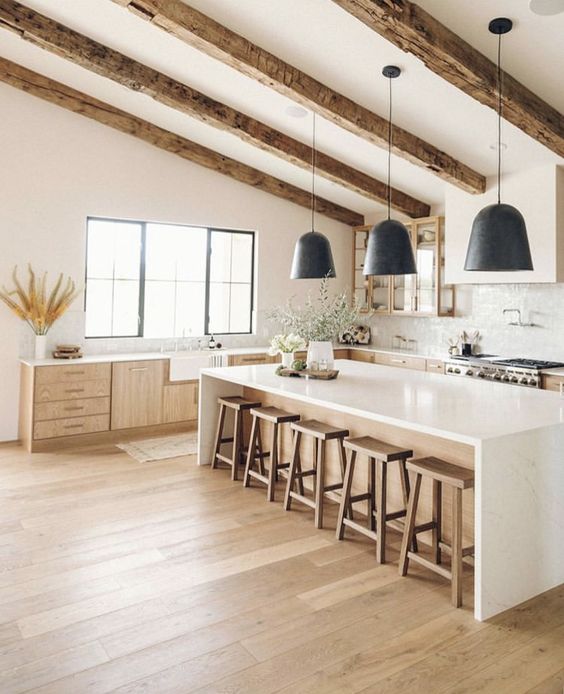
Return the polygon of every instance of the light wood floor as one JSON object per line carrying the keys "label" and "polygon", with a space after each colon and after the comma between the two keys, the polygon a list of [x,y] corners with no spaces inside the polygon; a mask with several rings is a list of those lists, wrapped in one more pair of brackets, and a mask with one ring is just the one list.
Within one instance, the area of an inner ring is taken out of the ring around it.
{"label": "light wood floor", "polygon": [[33,692],[45,694],[204,692],[256,693],[339,692],[400,693],[470,692],[562,694],[564,679],[564,586],[487,623],[474,622],[471,609],[471,569],[467,569],[466,608],[452,609],[446,581],[415,567],[412,576],[401,580],[397,574],[398,534],[390,534],[391,564],[377,567],[370,542],[359,536],[338,544],[334,539],[335,508],[329,507],[329,530],[315,531],[308,509],[284,513],[279,503],[266,504],[263,488],[246,489],[230,481],[228,472],[196,467],[193,457],[141,465],[113,446],[30,456],[15,445],[0,445],[0,693]]}

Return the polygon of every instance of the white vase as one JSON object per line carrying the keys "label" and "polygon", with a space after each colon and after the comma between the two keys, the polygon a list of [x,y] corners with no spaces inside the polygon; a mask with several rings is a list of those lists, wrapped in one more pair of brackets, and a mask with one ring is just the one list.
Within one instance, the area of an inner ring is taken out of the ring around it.
{"label": "white vase", "polygon": [[328,369],[333,369],[334,365],[334,355],[332,342],[328,341],[310,341],[308,348],[307,361],[308,368],[312,368],[313,365],[317,364],[318,369],[321,362],[326,362]]}
{"label": "white vase", "polygon": [[292,352],[290,353],[281,353],[281,362],[283,367],[286,368],[291,368],[292,364],[294,361],[294,353]]}
{"label": "white vase", "polygon": [[46,346],[47,335],[35,335],[35,359],[46,359],[46,350],[47,344]]}

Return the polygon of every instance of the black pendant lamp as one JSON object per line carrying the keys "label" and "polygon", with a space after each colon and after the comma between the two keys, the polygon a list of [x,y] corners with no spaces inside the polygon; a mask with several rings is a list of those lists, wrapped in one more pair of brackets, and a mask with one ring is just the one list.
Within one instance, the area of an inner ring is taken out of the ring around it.
{"label": "black pendant lamp", "polygon": [[505,18],[496,18],[489,23],[489,31],[498,36],[497,78],[498,82],[498,140],[497,203],[486,206],[478,213],[473,222],[464,269],[468,271],[507,271],[534,270],[530,250],[525,221],[521,213],[513,206],[501,203],[501,132],[502,98],[501,45],[501,36],[512,29],[512,20]]}
{"label": "black pendant lamp", "polygon": [[292,279],[320,279],[325,277],[336,278],[336,273],[330,243],[326,236],[314,230],[315,206],[315,169],[316,163],[315,120],[315,113],[313,113],[312,140],[312,181],[311,204],[311,231],[301,236],[296,243],[294,253],[290,277]]}
{"label": "black pendant lamp", "polygon": [[387,200],[387,219],[379,223],[372,228],[369,235],[363,271],[364,276],[381,275],[400,275],[415,274],[417,270],[411,241],[408,230],[401,222],[390,218],[391,200],[391,184],[390,180],[392,137],[392,79],[397,78],[401,73],[400,68],[395,66],[387,66],[383,68],[382,74],[389,79],[389,110],[388,143]]}

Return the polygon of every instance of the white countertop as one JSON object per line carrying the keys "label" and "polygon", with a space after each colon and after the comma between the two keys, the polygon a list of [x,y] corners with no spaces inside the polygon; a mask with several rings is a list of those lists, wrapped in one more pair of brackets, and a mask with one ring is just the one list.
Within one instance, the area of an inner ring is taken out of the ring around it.
{"label": "white countertop", "polygon": [[338,360],[335,365],[340,371],[338,379],[331,381],[278,377],[273,365],[244,366],[224,368],[202,369],[202,375],[216,378],[355,415],[474,445],[484,440],[564,423],[564,399],[557,393],[469,379],[448,378],[443,375],[364,363],[347,360]]}

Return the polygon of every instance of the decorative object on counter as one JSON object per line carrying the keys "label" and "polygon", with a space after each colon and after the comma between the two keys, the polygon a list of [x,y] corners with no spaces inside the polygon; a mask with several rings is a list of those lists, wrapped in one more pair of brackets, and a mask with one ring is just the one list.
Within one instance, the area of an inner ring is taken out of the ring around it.
{"label": "decorative object on counter", "polygon": [[53,353],[53,358],[58,359],[78,359],[83,357],[82,349],[80,345],[57,345],[55,350]]}
{"label": "decorative object on counter", "polygon": [[0,293],[0,298],[15,314],[29,325],[35,334],[35,359],[44,359],[46,355],[46,335],[54,323],[63,315],[80,292],[72,278],[68,277],[65,284],[62,272],[51,291],[47,296],[47,272],[39,280],[29,263],[28,265],[29,280],[27,291],[20,282],[17,275],[17,265],[13,270],[12,279],[16,288],[9,290],[3,287]]}
{"label": "decorative object on counter", "polygon": [[458,355],[459,353],[459,339],[458,337],[456,338],[448,338],[448,342],[449,346],[448,350],[448,354],[452,356],[454,355]]}
{"label": "decorative object on counter", "polygon": [[208,342],[208,348],[211,349],[215,349],[216,347],[216,342],[213,334],[212,333]]}
{"label": "decorative object on counter", "polygon": [[388,65],[383,68],[382,73],[389,81],[388,154],[387,185],[387,219],[374,226],[369,235],[366,256],[363,271],[364,276],[387,275],[400,275],[415,274],[417,271],[413,249],[408,230],[401,222],[391,219],[391,180],[392,120],[392,79],[398,78],[402,71],[396,66]]}
{"label": "decorative object on counter", "polygon": [[371,330],[369,326],[361,325],[354,325],[351,329],[340,334],[338,339],[339,343],[352,345],[359,344],[367,345],[370,344],[371,338]]}
{"label": "decorative object on counter", "polygon": [[479,340],[480,338],[480,334],[478,330],[469,333],[463,330],[459,337],[460,353],[464,356],[470,356],[474,354],[479,350],[477,349]]}
{"label": "decorative object on counter", "polygon": [[295,360],[294,352],[306,349],[306,343],[304,339],[298,335],[293,333],[287,334],[279,334],[274,336],[271,341],[271,345],[267,353],[271,356],[281,355],[282,363],[283,367],[290,368]]}
{"label": "decorative object on counter", "polygon": [[296,243],[290,275],[290,279],[320,279],[326,277],[337,277],[330,243],[326,236],[314,230],[315,214],[315,169],[316,165],[315,112],[313,112],[312,137],[312,178],[311,201],[311,231],[301,236]]}
{"label": "decorative object on counter", "polygon": [[350,305],[346,291],[331,297],[328,288],[328,278],[324,277],[320,284],[319,295],[315,300],[309,295],[303,308],[295,308],[289,300],[284,307],[275,308],[268,314],[268,318],[278,323],[293,333],[301,336],[308,341],[308,366],[312,368],[312,362],[317,362],[321,359],[326,359],[329,369],[333,368],[334,359],[333,352],[333,342],[340,334],[351,330],[358,320],[359,309],[355,301]]}
{"label": "decorative object on counter", "polygon": [[489,31],[498,37],[497,61],[498,105],[498,120],[497,203],[488,205],[479,212],[473,222],[464,269],[468,271],[503,271],[534,270],[533,266],[525,221],[521,213],[513,206],[501,203],[501,160],[502,144],[501,140],[502,100],[501,41],[501,36],[511,30],[513,25],[509,18],[496,18],[489,23]]}
{"label": "decorative object on counter", "polygon": [[339,370],[331,369],[327,368],[326,363],[324,368],[315,368],[317,369],[310,368],[302,369],[286,368],[280,365],[276,370],[276,375],[284,377],[307,377],[316,380],[332,380],[336,379],[339,373]]}

